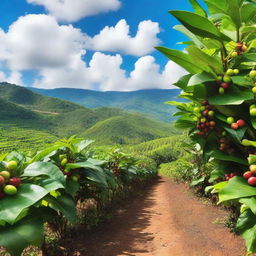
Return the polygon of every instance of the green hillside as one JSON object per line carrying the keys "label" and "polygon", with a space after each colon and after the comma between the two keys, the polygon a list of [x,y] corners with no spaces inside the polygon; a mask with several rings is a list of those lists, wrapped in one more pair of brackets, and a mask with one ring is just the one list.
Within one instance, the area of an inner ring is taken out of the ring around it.
{"label": "green hillside", "polygon": [[30,128],[18,123],[15,124],[0,122],[0,154],[14,150],[18,149],[25,152],[33,151],[38,150],[43,148],[49,144],[57,140],[57,137],[49,133],[42,131]]}
{"label": "green hillside", "polygon": [[175,160],[181,156],[185,153],[184,148],[184,142],[186,142],[188,138],[187,135],[183,134],[176,134],[175,136],[171,136],[163,138],[153,140],[145,142],[135,145],[124,146],[123,149],[125,151],[136,156],[144,156],[153,159],[158,165],[162,163],[167,163]]}
{"label": "green hillside", "polygon": [[[95,109],[89,109],[79,105],[66,101],[37,94],[31,91],[26,88],[6,83],[0,83],[0,109],[1,121],[0,126],[3,136],[0,140],[3,144],[0,150],[10,149],[5,142],[8,139],[8,131],[13,142],[11,149],[16,145],[20,145],[19,148],[29,148],[29,144],[33,149],[35,144],[42,145],[38,141],[39,136],[50,139],[46,141],[52,141],[60,137],[68,137],[74,134],[94,139],[100,144],[134,144],[139,143],[157,138],[169,136],[174,133],[174,129],[171,125],[163,123],[150,119],[138,114],[133,114],[117,108],[111,108],[103,107]],[[17,136],[10,135],[14,134]]]}
{"label": "green hillside", "polygon": [[18,86],[13,84],[5,83],[0,83],[0,98],[4,99],[10,102],[21,105],[26,108],[30,109],[56,113],[64,113],[76,110],[82,107],[78,105],[67,101],[66,101],[44,96],[33,92],[24,87]]}
{"label": "green hillside", "polygon": [[136,144],[140,143],[144,141],[152,140],[157,138],[169,136],[171,134],[175,131],[171,125],[165,124],[146,118],[140,116],[135,114],[125,114],[121,116],[115,116],[97,123],[82,134],[84,136],[101,142],[105,144]]}

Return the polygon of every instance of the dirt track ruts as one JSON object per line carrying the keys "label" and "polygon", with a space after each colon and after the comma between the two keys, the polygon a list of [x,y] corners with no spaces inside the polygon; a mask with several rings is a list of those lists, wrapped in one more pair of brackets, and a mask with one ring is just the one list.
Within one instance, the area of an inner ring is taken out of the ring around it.
{"label": "dirt track ruts", "polygon": [[145,189],[144,193],[139,196],[127,201],[127,206],[117,212],[111,221],[100,226],[95,232],[78,239],[74,246],[78,252],[72,255],[93,256],[199,256],[239,256],[244,255],[245,250],[242,238],[236,236],[229,232],[229,229],[224,227],[223,224],[216,224],[217,221],[228,215],[225,211],[212,205],[206,204],[193,195],[184,184],[177,184],[165,178],[160,178],[151,185]]}

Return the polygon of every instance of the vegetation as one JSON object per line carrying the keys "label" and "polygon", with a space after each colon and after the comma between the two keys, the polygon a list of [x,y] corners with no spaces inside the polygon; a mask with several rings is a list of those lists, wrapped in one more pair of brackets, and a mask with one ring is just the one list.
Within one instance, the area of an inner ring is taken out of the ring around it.
{"label": "vegetation", "polygon": [[119,108],[131,112],[136,112],[141,113],[145,116],[152,118],[157,119],[164,122],[169,122],[175,119],[171,114],[175,112],[175,107],[169,105],[163,104],[167,101],[172,100],[176,100],[180,90],[163,90],[159,89],[151,90],[143,90],[127,92],[107,91],[108,92],[95,91],[79,89],[63,88],[57,89],[44,89],[30,88],[35,92],[48,96],[70,101],[84,106],[90,108],[106,107],[110,107]]}
{"label": "vegetation", "polygon": [[[73,103],[40,95],[22,87],[5,83],[0,83],[0,107],[1,123],[11,124],[16,128],[19,127],[23,130],[24,124],[28,130],[34,131],[32,137],[36,137],[36,134],[49,134],[45,137],[50,138],[68,136],[75,134],[92,139],[96,139],[100,138],[102,143],[107,144],[125,144],[138,143],[152,139],[169,136],[173,134],[173,126],[150,119],[144,117],[138,114],[134,114],[126,112],[120,109],[110,108],[89,109]],[[20,138],[25,134],[19,135],[17,130],[17,139],[11,137],[10,145],[20,145]],[[3,125],[1,130],[6,135],[8,132],[7,126]],[[27,141],[34,141],[29,135],[23,139]],[[1,147],[8,151],[12,146],[10,147]],[[26,149],[28,144],[20,147]]]}
{"label": "vegetation", "polygon": [[[156,48],[168,57],[190,72],[175,84],[184,91],[180,95],[191,102],[187,103],[169,102],[176,105],[179,111],[176,115],[181,116],[175,125],[181,129],[190,128],[189,134],[196,147],[196,154],[201,153],[201,159],[206,163],[210,163],[214,166],[210,176],[198,172],[202,177],[195,177],[193,185],[212,183],[204,189],[207,193],[218,194],[219,202],[232,207],[240,206],[240,216],[237,221],[236,232],[242,235],[246,242],[248,252],[256,252],[256,238],[255,234],[256,224],[256,205],[255,201],[256,191],[256,183],[255,178],[256,164],[256,119],[255,90],[256,80],[256,38],[255,34],[256,12],[255,1],[237,0],[203,0],[208,7],[209,14],[194,0],[190,0],[195,12],[179,11],[171,11],[169,12],[183,24],[174,27],[189,37],[190,41],[182,43],[188,45],[185,51],[174,50],[163,47]],[[193,177],[194,169],[184,166],[189,177]],[[178,162],[181,167],[183,162]],[[161,167],[166,170],[166,165]]]}
{"label": "vegetation", "polygon": [[167,125],[141,116],[136,114],[127,114],[129,115],[115,116],[99,122],[90,128],[85,131],[81,136],[87,137],[92,139],[96,139],[102,144],[108,145],[117,144],[136,144],[153,139],[167,136],[176,131],[171,125]]}
{"label": "vegetation", "polygon": [[135,145],[132,145],[124,147],[125,151],[136,156],[138,155],[147,157],[152,159],[157,163],[155,164],[159,165],[163,163],[168,163],[176,160],[184,155],[185,151],[183,147],[185,145],[184,143],[185,139],[186,141],[187,135],[176,135],[170,137],[162,138],[150,141]]}
{"label": "vegetation", "polygon": [[59,238],[63,238],[72,232],[72,228],[78,227],[86,218],[85,214],[86,206],[89,202],[93,201],[96,206],[97,214],[100,214],[109,203],[123,191],[135,186],[146,180],[153,178],[156,174],[156,170],[151,163],[142,162],[130,156],[123,153],[117,149],[106,152],[101,150],[88,150],[88,146],[93,142],[88,140],[78,139],[71,137],[70,139],[57,142],[52,146],[29,156],[16,151],[14,151],[1,157],[0,170],[0,245],[7,249],[10,254],[16,256],[21,255],[22,251],[30,245],[42,247],[43,253],[47,255],[47,245],[44,241],[44,224],[48,222],[48,229],[56,233]]}
{"label": "vegetation", "polygon": [[36,151],[46,146],[55,141],[57,141],[57,137],[46,132],[41,131],[29,128],[24,125],[20,124],[13,124],[2,122],[0,124],[0,134],[1,138],[0,143],[0,152],[3,153],[9,152],[18,149],[24,152],[31,152]]}

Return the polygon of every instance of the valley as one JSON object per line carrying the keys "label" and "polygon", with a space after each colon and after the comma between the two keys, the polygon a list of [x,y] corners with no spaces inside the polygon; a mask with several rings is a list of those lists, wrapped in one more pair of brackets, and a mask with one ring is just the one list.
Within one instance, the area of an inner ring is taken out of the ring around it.
{"label": "valley", "polygon": [[1,152],[9,151],[18,148],[26,150],[37,149],[57,140],[58,138],[71,136],[75,134],[79,137],[96,140],[96,145],[113,145],[117,144],[121,145],[136,144],[159,138],[166,137],[177,133],[172,124],[165,123],[134,112],[128,112],[119,108],[101,107],[91,109],[68,101],[46,96],[32,91],[27,88],[7,83],[0,83],[0,114],[1,118],[0,125],[1,133],[0,148]]}

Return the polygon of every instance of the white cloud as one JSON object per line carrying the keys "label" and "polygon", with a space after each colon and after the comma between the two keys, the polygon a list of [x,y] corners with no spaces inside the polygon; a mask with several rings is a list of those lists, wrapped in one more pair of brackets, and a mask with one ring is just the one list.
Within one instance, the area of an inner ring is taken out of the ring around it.
{"label": "white cloud", "polygon": [[124,90],[123,86],[126,86],[127,80],[125,73],[125,70],[123,70],[119,67],[122,65],[123,61],[122,57],[119,55],[112,56],[110,55],[106,55],[102,53],[98,52],[96,52],[93,56],[91,61],[90,62],[89,72],[92,74],[92,82],[100,85],[100,89],[105,91],[112,90]]}
{"label": "white cloud", "polygon": [[85,66],[83,62],[78,61],[72,68],[66,69],[59,68],[51,69],[44,69],[40,72],[41,78],[36,81],[34,85],[35,87],[44,88],[57,88],[68,87],[90,89],[94,89],[94,85],[98,85],[100,90],[105,91],[128,91],[144,89],[156,89],[154,88],[168,89],[172,88],[172,84],[177,81],[180,77],[186,73],[184,70],[174,63],[169,61],[162,72],[159,66],[156,62],[155,58],[151,56],[146,56],[139,58],[134,67],[134,70],[128,74],[121,67],[123,60],[120,55],[107,55],[103,53],[96,52],[93,56],[88,66]]}
{"label": "white cloud", "polygon": [[106,55],[102,53],[95,53],[92,60],[90,64],[89,70],[92,71],[92,74],[98,74],[94,78],[96,83],[100,84],[100,89],[104,91],[113,90],[123,91],[127,91],[143,89],[149,89],[158,88],[167,89],[172,88],[171,85],[179,79],[183,75],[186,73],[183,69],[174,63],[170,61],[167,63],[163,71],[161,72],[160,67],[156,62],[155,58],[151,56],[146,56],[139,58],[135,64],[134,69],[130,74],[126,75],[125,70],[121,69],[121,65],[123,61],[121,55],[110,56],[112,55]]}
{"label": "white cloud", "polygon": [[15,71],[11,72],[9,76],[6,75],[5,72],[0,71],[0,82],[7,82],[13,84],[24,85],[22,79],[22,74],[19,72]]}
{"label": "white cloud", "polygon": [[160,42],[156,35],[160,32],[159,24],[150,20],[143,21],[139,24],[136,36],[132,37],[130,34],[130,28],[126,21],[127,20],[122,19],[117,23],[115,27],[111,27],[107,26],[101,30],[99,34],[91,38],[89,37],[87,38],[86,43],[87,48],[98,51],[102,51],[119,52],[136,56],[142,56],[154,51],[154,46],[157,46]]}
{"label": "white cloud", "polygon": [[122,3],[118,0],[27,0],[27,2],[33,4],[42,5],[48,10],[50,14],[58,19],[58,20],[68,22],[74,22],[79,20],[82,18],[89,16],[98,14],[103,12],[114,11],[119,9]]}
{"label": "white cloud", "polygon": [[[101,52],[95,52],[91,60],[88,64],[84,61],[85,50],[88,44],[88,37],[79,30],[70,25],[59,25],[54,17],[46,15],[29,15],[21,17],[11,25],[6,33],[0,29],[0,63],[6,66],[1,70],[9,69],[10,75],[0,72],[0,80],[3,80],[22,85],[22,71],[29,70],[37,71],[38,75],[32,86],[43,88],[55,88],[66,87],[108,90],[114,90],[125,91],[149,88],[170,88],[170,85],[185,72],[174,63],[169,62],[162,71],[153,56],[144,56],[139,58],[135,64],[132,72],[128,73],[122,67],[123,59],[120,54],[112,55],[108,55]],[[113,50],[125,51],[126,46],[129,52],[139,56],[149,52],[153,43],[156,39],[153,35],[158,31],[158,24],[150,21],[145,21],[140,23],[137,35],[132,38],[129,34],[129,27],[126,22],[122,19],[115,28],[109,28],[98,35],[101,39],[111,37],[105,46],[98,46],[101,51],[103,47],[111,47],[111,41],[114,46]],[[154,28],[148,43],[143,41],[147,41],[145,36],[150,27]],[[97,41],[95,36],[91,41]],[[145,43],[146,48],[141,47]],[[113,32],[113,37],[109,36]]]}
{"label": "white cloud", "polygon": [[84,54],[83,43],[84,37],[80,30],[77,29],[70,25],[68,26],[59,26],[54,18],[46,15],[26,15],[28,16],[21,17],[14,23],[10,26],[9,31],[4,35],[0,33],[0,42],[3,41],[6,49],[1,55],[2,58],[6,59],[9,67],[14,70],[21,70],[38,69],[46,67],[57,67],[64,66],[69,63],[75,58]]}

